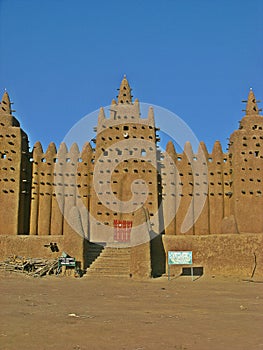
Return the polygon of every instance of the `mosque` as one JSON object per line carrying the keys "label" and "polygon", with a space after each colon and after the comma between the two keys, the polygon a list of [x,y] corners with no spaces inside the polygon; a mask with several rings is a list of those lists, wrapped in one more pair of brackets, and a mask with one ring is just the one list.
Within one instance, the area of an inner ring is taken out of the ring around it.
{"label": "mosque", "polygon": [[[172,141],[168,141],[165,152],[159,146],[158,126],[155,125],[154,109],[150,106],[147,118],[141,118],[139,99],[133,100],[130,86],[125,76],[120,85],[117,101],[112,99],[109,118],[102,107],[99,112],[95,138],[92,143],[88,140],[80,151],[77,144],[67,145],[63,143],[57,146],[52,142],[45,151],[38,141],[30,151],[27,135],[13,115],[8,93],[4,92],[0,107],[0,257],[4,258],[10,255],[53,257],[58,256],[64,251],[78,260],[87,274],[136,276],[149,277],[167,273],[167,251],[192,251],[195,265],[201,266],[209,273],[217,273],[249,276],[256,264],[259,275],[263,272],[262,246],[263,240],[263,120],[253,90],[249,91],[244,115],[237,129],[230,136],[227,154],[223,152],[219,141],[215,142],[212,152],[208,152],[205,144],[201,141],[195,153],[190,142],[186,142],[184,150],[178,153]],[[58,247],[57,252],[47,247],[53,243]]]}

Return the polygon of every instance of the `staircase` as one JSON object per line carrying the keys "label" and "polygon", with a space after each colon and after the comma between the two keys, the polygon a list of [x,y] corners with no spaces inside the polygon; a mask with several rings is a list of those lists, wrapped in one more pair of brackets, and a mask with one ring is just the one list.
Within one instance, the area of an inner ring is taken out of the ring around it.
{"label": "staircase", "polygon": [[86,276],[92,276],[125,277],[130,277],[130,248],[124,248],[104,247],[100,246],[101,249],[99,253],[97,245],[93,245],[95,246],[89,250],[88,255],[90,255],[88,258],[90,262],[86,271]]}

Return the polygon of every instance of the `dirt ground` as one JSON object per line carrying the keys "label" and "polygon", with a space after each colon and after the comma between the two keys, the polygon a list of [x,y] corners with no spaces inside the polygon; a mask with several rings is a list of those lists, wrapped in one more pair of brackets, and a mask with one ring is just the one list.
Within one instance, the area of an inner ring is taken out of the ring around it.
{"label": "dirt ground", "polygon": [[263,283],[246,282],[241,280],[226,278],[203,277],[194,281],[189,276],[170,280],[163,278],[146,280],[118,279],[87,277],[80,278],[68,277],[52,277],[36,278],[1,272],[0,279],[1,302],[0,350],[34,350],[38,349],[89,350],[105,349],[128,350],[139,350],[170,349],[183,350],[194,349],[198,350],[263,349]]}

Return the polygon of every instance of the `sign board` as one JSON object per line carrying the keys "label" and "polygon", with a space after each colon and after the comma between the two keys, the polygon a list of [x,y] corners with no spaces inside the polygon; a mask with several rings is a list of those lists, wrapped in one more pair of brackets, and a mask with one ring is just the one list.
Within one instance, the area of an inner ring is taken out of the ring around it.
{"label": "sign board", "polygon": [[68,266],[75,267],[76,264],[75,259],[76,258],[68,257],[61,257],[60,256],[59,261],[60,266]]}
{"label": "sign board", "polygon": [[192,264],[192,251],[168,251],[168,264],[171,265],[185,265]]}
{"label": "sign board", "polygon": [[[168,251],[168,281],[170,278],[170,265],[193,265],[192,256],[192,251]],[[192,281],[193,279],[193,267],[191,266],[191,271]]]}

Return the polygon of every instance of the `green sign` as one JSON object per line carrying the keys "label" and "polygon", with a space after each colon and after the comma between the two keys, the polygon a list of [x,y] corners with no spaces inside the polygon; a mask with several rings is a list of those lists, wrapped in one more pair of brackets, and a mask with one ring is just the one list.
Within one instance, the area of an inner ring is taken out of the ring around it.
{"label": "green sign", "polygon": [[192,260],[192,251],[168,251],[168,265],[189,265],[193,263]]}

